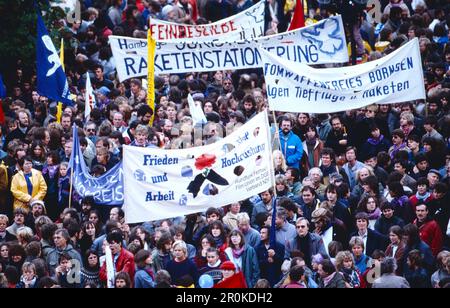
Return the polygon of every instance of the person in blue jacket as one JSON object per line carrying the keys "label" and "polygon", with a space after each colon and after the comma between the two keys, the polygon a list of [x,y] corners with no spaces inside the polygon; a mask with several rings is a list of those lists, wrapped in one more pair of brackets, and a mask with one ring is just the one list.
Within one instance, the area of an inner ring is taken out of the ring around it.
{"label": "person in blue jacket", "polygon": [[134,288],[155,288],[154,275],[151,264],[152,264],[152,260],[151,253],[148,251],[143,249],[138,251],[134,258],[135,259],[136,269],[134,280]]}
{"label": "person in blue jacket", "polygon": [[281,118],[280,125],[280,129],[279,133],[280,139],[281,150],[286,160],[288,167],[292,167],[298,169],[299,169],[300,163],[303,153],[303,147],[301,139],[296,135],[292,131],[292,121],[287,117],[285,116]]}

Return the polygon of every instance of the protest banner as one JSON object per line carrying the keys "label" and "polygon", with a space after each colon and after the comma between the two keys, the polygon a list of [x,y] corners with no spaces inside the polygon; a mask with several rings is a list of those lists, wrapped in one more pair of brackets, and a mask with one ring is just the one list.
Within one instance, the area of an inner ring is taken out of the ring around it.
{"label": "protest banner", "polygon": [[81,197],[92,196],[94,199],[96,204],[101,205],[120,206],[123,204],[124,200],[123,172],[122,163],[119,163],[103,175],[99,177],[94,177],[90,175],[86,166],[80,146],[78,133],[76,128],[73,129],[73,148],[69,164],[69,166],[73,172],[73,186],[75,190]]}
{"label": "protest banner", "polygon": [[210,207],[219,207],[251,197],[273,186],[273,169],[271,157],[270,135],[267,116],[267,112],[263,112],[256,116],[246,124],[228,136],[211,145],[181,150],[169,150],[124,146],[124,181],[126,194],[123,208],[127,224],[158,220],[186,215],[204,211]]}
{"label": "protest banner", "polygon": [[338,68],[315,69],[303,64],[283,59],[271,53],[263,51],[264,72],[270,109],[287,112],[323,113],[331,113],[360,108],[372,104],[384,104],[399,103],[426,98],[424,85],[422,64],[421,60],[418,40],[414,39],[394,52],[378,60],[355,66]]}
{"label": "protest banner", "polygon": [[[155,61],[155,74],[173,74],[178,73],[246,69],[262,67],[261,56],[261,48],[271,52],[285,59],[300,63],[311,64],[340,63],[348,62],[348,54],[341,16],[333,16],[318,23],[296,30],[252,40],[236,41],[228,41],[221,36],[207,42],[190,41],[174,42],[157,42]],[[109,40],[115,61],[117,71],[120,81],[136,77],[146,76],[148,72],[147,53],[147,40],[116,36],[110,36]]]}
{"label": "protest banner", "polygon": [[153,38],[158,41],[186,39],[205,40],[209,40],[214,37],[226,35],[228,41],[235,41],[255,38],[264,36],[265,18],[264,20],[265,1],[261,1],[251,7],[237,14],[210,24],[200,25],[191,25],[175,23],[152,18],[150,18],[149,29]]}

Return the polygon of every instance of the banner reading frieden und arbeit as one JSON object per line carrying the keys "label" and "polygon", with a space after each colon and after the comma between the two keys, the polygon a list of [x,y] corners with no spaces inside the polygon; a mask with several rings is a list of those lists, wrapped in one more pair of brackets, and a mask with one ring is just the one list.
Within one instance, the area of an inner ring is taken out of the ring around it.
{"label": "banner reading frieden und arbeit", "polygon": [[124,205],[126,223],[135,223],[158,220],[186,215],[204,211],[210,207],[219,207],[248,198],[268,189],[273,186],[273,171],[271,155],[270,135],[266,111],[257,115],[250,121],[228,136],[212,144],[200,147],[178,150],[167,150],[124,146],[124,168],[125,200]]}
{"label": "banner reading frieden und arbeit", "polygon": [[263,52],[264,72],[270,109],[287,112],[326,113],[331,113],[360,108],[372,104],[382,104],[399,103],[426,98],[423,76],[423,72],[418,40],[414,39],[394,52],[378,60],[355,66],[338,68],[315,69],[303,64],[283,59],[267,52]]}
{"label": "banner reading frieden und arbeit", "polygon": [[[343,63],[348,62],[348,54],[342,20],[340,16],[335,16],[307,27],[284,33],[253,40],[235,41],[229,41],[220,36],[210,41],[196,41],[188,40],[177,42],[157,42],[155,61],[155,74],[172,74],[179,73],[258,68],[263,66],[261,59],[261,50],[264,49],[282,58],[292,61],[307,64]],[[147,40],[115,36],[110,36],[109,40],[115,61],[117,71],[120,81],[136,77],[146,76],[148,71],[147,56]]]}
{"label": "banner reading frieden und arbeit", "polygon": [[210,24],[192,25],[175,23],[153,18],[150,18],[149,29],[154,39],[158,41],[186,39],[206,40],[223,35],[226,35],[228,41],[235,41],[255,38],[264,36],[265,17],[265,2],[264,0],[237,14]]}

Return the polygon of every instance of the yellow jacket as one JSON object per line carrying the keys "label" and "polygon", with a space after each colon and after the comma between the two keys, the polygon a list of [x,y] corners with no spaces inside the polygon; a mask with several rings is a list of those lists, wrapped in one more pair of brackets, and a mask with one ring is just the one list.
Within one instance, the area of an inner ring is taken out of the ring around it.
{"label": "yellow jacket", "polygon": [[30,209],[29,205],[30,199],[36,199],[43,200],[46,195],[47,191],[47,185],[41,172],[37,170],[32,169],[31,181],[33,188],[31,197],[28,193],[28,189],[26,180],[23,171],[20,172],[13,176],[11,186],[11,191],[14,197],[14,210],[18,208],[22,208],[28,211]]}

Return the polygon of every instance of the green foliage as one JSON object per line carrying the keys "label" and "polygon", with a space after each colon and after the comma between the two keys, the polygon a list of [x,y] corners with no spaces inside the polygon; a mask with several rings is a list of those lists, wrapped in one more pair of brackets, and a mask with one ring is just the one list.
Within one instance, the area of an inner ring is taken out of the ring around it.
{"label": "green foliage", "polygon": [[[35,64],[36,58],[35,54],[36,36],[36,25],[37,17],[33,0],[0,0],[0,71],[8,74],[16,68],[18,60],[20,61],[25,70],[30,72],[35,70]],[[65,13],[59,8],[51,8],[41,4],[41,9],[45,12],[44,20],[54,42],[56,49],[59,49],[60,41],[59,26],[55,21],[65,18]]]}

